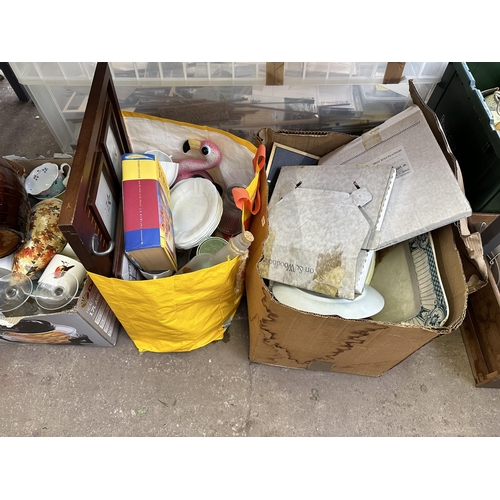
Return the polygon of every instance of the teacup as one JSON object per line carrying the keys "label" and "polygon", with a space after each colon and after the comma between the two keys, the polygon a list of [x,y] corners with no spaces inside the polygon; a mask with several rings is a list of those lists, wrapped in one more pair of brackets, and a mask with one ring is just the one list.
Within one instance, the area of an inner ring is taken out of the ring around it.
{"label": "teacup", "polygon": [[67,162],[60,165],[53,163],[45,163],[32,170],[25,180],[25,188],[27,193],[38,199],[43,199],[56,197],[62,194],[66,189],[71,167]]}

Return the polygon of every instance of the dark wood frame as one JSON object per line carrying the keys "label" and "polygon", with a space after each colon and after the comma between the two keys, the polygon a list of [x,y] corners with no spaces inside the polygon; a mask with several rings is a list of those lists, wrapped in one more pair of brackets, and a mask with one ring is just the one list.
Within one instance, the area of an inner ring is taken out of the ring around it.
{"label": "dark wood frame", "polygon": [[[107,131],[112,130],[118,145],[120,155],[131,152],[131,146],[126,131],[108,63],[98,63],[95,72],[72,165],[72,169],[61,211],[59,226],[67,240],[86,269],[91,272],[106,276],[117,276],[123,256],[123,225],[120,213],[122,209],[121,198],[121,175],[115,171],[112,159],[106,145]],[[95,198],[101,173],[103,169],[113,191],[118,210],[115,234],[110,236],[95,206]]]}

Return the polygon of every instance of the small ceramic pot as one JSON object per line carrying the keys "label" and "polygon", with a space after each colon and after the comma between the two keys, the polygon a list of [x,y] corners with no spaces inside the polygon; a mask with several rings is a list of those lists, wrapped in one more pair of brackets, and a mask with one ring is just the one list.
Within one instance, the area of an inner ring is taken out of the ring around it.
{"label": "small ceramic pot", "polygon": [[71,167],[67,162],[60,165],[53,163],[45,163],[32,170],[25,180],[25,188],[27,193],[38,199],[45,199],[61,195],[66,189]]}
{"label": "small ceramic pot", "polygon": [[26,242],[14,253],[13,270],[31,277],[45,268],[54,256],[62,251],[67,242],[64,236],[58,226],[58,222],[62,204],[62,200],[55,198],[51,198],[39,202],[32,208],[28,235]]}

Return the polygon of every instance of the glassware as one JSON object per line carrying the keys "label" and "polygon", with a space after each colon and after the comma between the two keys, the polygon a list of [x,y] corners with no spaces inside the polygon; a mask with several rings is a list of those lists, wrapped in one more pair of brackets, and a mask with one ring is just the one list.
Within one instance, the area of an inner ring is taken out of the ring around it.
{"label": "glassware", "polygon": [[0,312],[4,313],[15,310],[21,307],[29,298],[33,289],[32,281],[26,276],[20,273],[8,271],[0,277]]}
{"label": "glassware", "polygon": [[55,310],[60,309],[68,305],[77,295],[79,288],[79,283],[77,277],[71,274],[65,274],[62,278],[49,275],[38,281],[38,285],[33,293],[36,302],[42,309],[49,310]]}
{"label": "glassware", "polygon": [[232,259],[238,255],[243,256],[247,255],[247,251],[254,239],[253,235],[250,231],[245,231],[230,238],[227,245],[224,246],[214,254],[206,253],[199,253],[180,269],[177,274],[183,274],[206,268],[211,267],[225,261],[229,258]]}

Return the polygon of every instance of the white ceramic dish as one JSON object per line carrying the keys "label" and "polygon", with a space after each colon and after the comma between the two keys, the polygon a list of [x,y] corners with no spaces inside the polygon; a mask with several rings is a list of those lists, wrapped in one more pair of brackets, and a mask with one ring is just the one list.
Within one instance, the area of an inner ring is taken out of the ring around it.
{"label": "white ceramic dish", "polygon": [[284,284],[275,282],[272,286],[272,292],[276,300],[295,309],[306,312],[330,316],[332,315],[339,316],[345,319],[361,319],[370,317],[380,311],[384,306],[384,300],[381,294],[369,285],[365,286],[363,293],[352,300],[327,296],[310,291]]}
{"label": "white ceramic dish", "polygon": [[145,154],[151,154],[155,156],[158,160],[166,176],[169,187],[173,185],[177,177],[179,168],[179,164],[172,160],[171,156],[159,150],[150,150],[145,152]]}
{"label": "white ceramic dish", "polygon": [[385,300],[386,305],[382,311],[372,318],[377,321],[381,321],[422,326],[439,327],[443,326],[449,315],[449,308],[442,282],[439,273],[431,233],[425,233],[393,247],[387,251],[375,269],[371,285],[381,293]]}
{"label": "white ceramic dish", "polygon": [[171,202],[175,244],[176,248],[187,249],[195,247],[214,232],[217,227],[222,216],[223,204],[222,199],[213,183],[203,178],[191,178],[178,183],[171,189]]}

